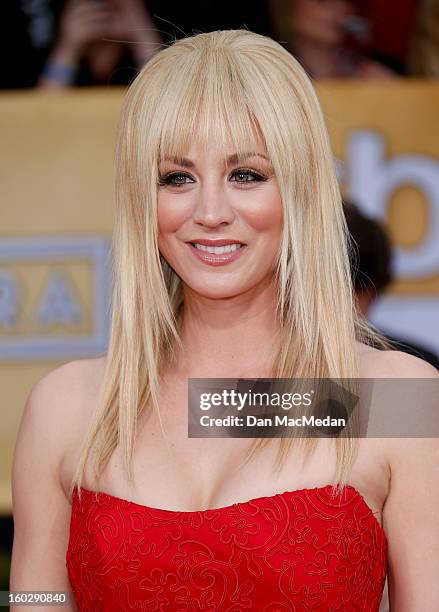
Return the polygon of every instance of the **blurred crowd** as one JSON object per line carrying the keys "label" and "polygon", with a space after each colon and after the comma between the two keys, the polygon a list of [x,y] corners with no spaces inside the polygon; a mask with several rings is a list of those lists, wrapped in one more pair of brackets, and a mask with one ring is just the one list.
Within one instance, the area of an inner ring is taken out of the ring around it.
{"label": "blurred crowd", "polygon": [[[0,8],[6,27],[2,38],[4,63],[0,74],[0,89],[36,88],[57,89],[75,86],[129,85],[140,69],[157,51],[174,40],[195,33],[219,29],[244,28],[273,37],[297,58],[312,79],[396,79],[406,76],[439,77],[439,0],[400,0],[393,2],[382,0],[251,0],[212,2],[188,0],[175,4],[165,0],[13,0]],[[375,221],[364,216],[358,207],[346,203],[345,210],[350,231],[358,248],[357,264],[352,268],[357,302],[361,311],[367,316],[376,299],[391,283],[391,246],[383,228]],[[403,339],[391,338],[401,348],[422,357],[438,368],[439,358],[424,347],[411,344]]]}
{"label": "blurred crowd", "polygon": [[186,0],[183,4],[162,0],[10,0],[1,6],[4,28],[1,42],[4,60],[0,75],[0,85],[2,89],[111,85],[128,85],[140,69],[161,47],[182,36],[215,29],[246,28],[272,37],[295,55],[313,79],[336,78],[395,78],[403,76],[439,77],[439,0],[399,0],[393,3],[386,0],[244,0],[232,3],[228,0],[218,3]]}

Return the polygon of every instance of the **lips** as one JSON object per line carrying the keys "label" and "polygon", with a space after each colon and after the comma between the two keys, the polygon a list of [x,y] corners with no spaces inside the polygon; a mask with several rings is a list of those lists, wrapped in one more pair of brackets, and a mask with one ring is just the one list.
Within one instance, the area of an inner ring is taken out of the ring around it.
{"label": "lips", "polygon": [[197,244],[214,247],[219,246],[217,247],[229,245],[236,244],[246,245],[247,244],[238,239],[209,239],[198,238],[188,241],[188,243],[193,244]]}
{"label": "lips", "polygon": [[210,246],[204,245],[197,243],[191,243],[195,248],[201,251],[206,252],[217,255],[234,252],[236,250],[240,249],[243,245],[240,243],[234,243],[221,246]]}
{"label": "lips", "polygon": [[216,240],[196,239],[187,243],[190,249],[199,261],[211,266],[222,266],[231,263],[240,257],[247,250],[247,245],[237,240],[231,239],[220,239]]}

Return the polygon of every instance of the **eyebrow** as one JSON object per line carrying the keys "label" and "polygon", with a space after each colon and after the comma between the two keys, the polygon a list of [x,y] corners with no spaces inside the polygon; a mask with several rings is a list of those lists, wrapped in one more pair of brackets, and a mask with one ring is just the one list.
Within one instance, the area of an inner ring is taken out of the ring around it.
{"label": "eyebrow", "polygon": [[[251,157],[261,157],[268,161],[269,161],[269,158],[263,154],[256,152],[245,152],[247,153],[239,154],[235,153],[227,157],[226,160],[227,165],[231,165],[237,163],[241,160],[250,158]],[[195,164],[191,160],[184,158],[172,157],[174,158],[164,158],[163,162],[164,161],[169,161],[178,165],[185,166],[183,167],[193,168]]]}

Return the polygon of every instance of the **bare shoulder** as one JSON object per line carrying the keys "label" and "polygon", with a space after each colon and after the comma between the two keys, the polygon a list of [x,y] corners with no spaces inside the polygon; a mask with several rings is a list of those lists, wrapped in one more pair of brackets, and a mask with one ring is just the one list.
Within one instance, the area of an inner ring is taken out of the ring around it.
{"label": "bare shoulder", "polygon": [[20,430],[28,430],[51,447],[54,453],[61,455],[64,449],[75,437],[77,431],[89,417],[89,412],[92,405],[92,400],[97,394],[102,377],[105,361],[105,356],[93,359],[82,359],[68,362],[57,367],[46,374],[35,383],[28,394],[23,413]]}
{"label": "bare shoulder", "polygon": [[[437,429],[437,424],[431,429],[432,437],[391,437],[383,439],[383,445],[388,463],[390,467],[393,481],[393,490],[406,487],[407,493],[415,482],[423,482],[427,490],[433,491],[435,487],[431,488],[431,481],[437,478],[437,472],[439,468],[439,438],[434,436],[433,431]],[[428,363],[421,359],[403,352],[388,350],[379,350],[363,345],[359,345],[360,364],[361,376],[365,378],[414,379],[439,379],[439,375],[438,370]],[[436,413],[435,389],[429,381],[424,397],[418,396],[419,401],[416,405],[416,419],[429,418],[437,422]],[[402,406],[396,406],[388,405],[389,414],[403,415]],[[416,390],[420,389],[419,384],[411,387],[404,387],[410,400]],[[428,422],[421,431],[430,431]],[[401,397],[397,394],[398,402]],[[439,391],[439,380],[437,386]],[[380,408],[384,409],[381,403]]]}
{"label": "bare shoulder", "polygon": [[[422,359],[400,351],[386,350],[379,350],[359,343],[360,377],[374,379],[439,379],[439,373],[437,369]],[[417,458],[436,455],[439,448],[439,441],[435,438],[409,438],[395,436],[390,438],[386,438],[384,446],[386,459],[391,467],[400,466],[407,461],[413,461]],[[425,414],[431,415],[435,408],[431,404],[431,386],[429,382],[428,393],[423,404]],[[402,405],[387,405],[388,415],[402,414]],[[419,384],[404,388],[413,394],[413,390],[418,389]],[[384,408],[381,401],[376,404],[380,410]],[[408,448],[412,449],[412,453],[407,453]],[[418,463],[418,468],[421,469],[421,463]]]}
{"label": "bare shoulder", "polygon": [[94,376],[103,370],[105,362],[105,357],[101,357],[88,359],[81,359],[70,361],[59,366],[50,371],[37,381],[32,388],[31,393],[43,393],[49,391],[53,391],[80,392],[86,390],[89,386],[94,384]]}
{"label": "bare shoulder", "polygon": [[360,368],[360,376],[366,378],[439,378],[439,371],[427,362],[419,358],[400,351],[392,350],[380,350],[358,342],[358,349]]}
{"label": "bare shoulder", "polygon": [[69,584],[65,566],[65,555],[68,543],[71,508],[61,477],[61,466],[64,458],[78,442],[78,434],[81,430],[90,410],[91,400],[99,387],[104,362],[102,358],[68,362],[50,371],[35,383],[28,394],[15,444],[12,471],[12,501],[14,521],[14,538],[10,581],[12,590],[69,590]]}
{"label": "bare shoulder", "polygon": [[36,382],[30,391],[29,396],[32,405],[42,404],[41,411],[50,410],[50,405],[56,404],[57,411],[70,413],[69,408],[74,404],[80,403],[98,388],[101,381],[105,362],[105,356],[92,359],[80,359],[68,362],[57,367],[46,374]]}

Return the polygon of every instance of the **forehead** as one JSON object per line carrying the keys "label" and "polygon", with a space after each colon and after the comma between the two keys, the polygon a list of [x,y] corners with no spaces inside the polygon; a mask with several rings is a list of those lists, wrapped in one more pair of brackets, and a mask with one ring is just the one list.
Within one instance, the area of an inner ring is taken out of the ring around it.
{"label": "forehead", "polygon": [[240,163],[251,158],[256,158],[269,160],[269,156],[263,139],[260,134],[251,134],[241,142],[226,135],[221,141],[217,141],[212,134],[208,139],[203,139],[198,132],[194,134],[190,141],[169,143],[166,148],[162,147],[158,160],[160,162],[170,161],[188,167],[192,167],[195,160],[207,160],[216,161],[228,165]]}
{"label": "forehead", "polygon": [[165,163],[168,162],[177,164],[189,168],[193,168],[198,161],[222,163],[227,166],[241,163],[254,158],[270,161],[267,153],[262,147],[258,150],[254,149],[250,151],[236,152],[224,156],[214,149],[211,149],[207,155],[195,145],[188,152],[186,156],[166,156],[160,161]]}
{"label": "forehead", "polygon": [[159,162],[168,159],[186,159],[204,157],[215,158],[225,163],[230,162],[231,156],[235,156],[236,161],[247,158],[249,153],[254,152],[261,155],[267,155],[265,140],[257,120],[248,109],[241,107],[239,112],[226,113],[224,107],[214,109],[201,105],[198,114],[187,106],[179,112],[172,122],[166,121],[162,127],[157,158]]}

